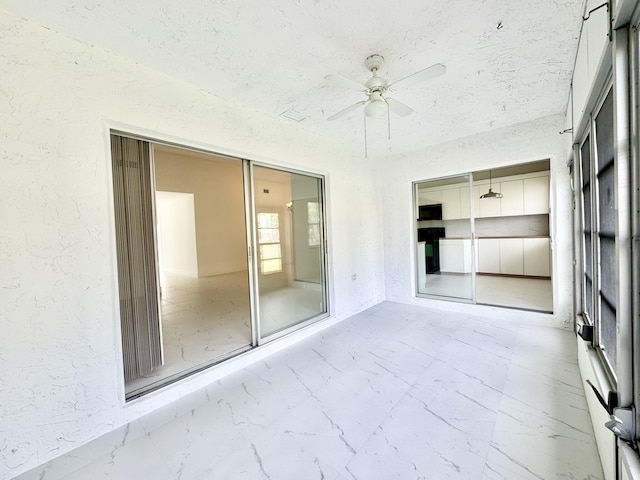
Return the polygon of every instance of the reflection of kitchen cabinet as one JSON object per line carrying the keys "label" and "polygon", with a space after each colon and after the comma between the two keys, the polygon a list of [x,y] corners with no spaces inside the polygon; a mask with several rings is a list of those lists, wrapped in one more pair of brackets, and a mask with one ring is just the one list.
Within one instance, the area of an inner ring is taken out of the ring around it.
{"label": "reflection of kitchen cabinet", "polygon": [[450,239],[442,238],[439,243],[440,251],[440,270],[444,273],[470,273],[472,269],[471,250],[471,239]]}
{"label": "reflection of kitchen cabinet", "polygon": [[550,277],[550,239],[546,237],[528,237],[523,238],[477,238],[477,248],[478,254],[477,261],[478,265],[477,273],[493,273],[509,275],[520,275]]}
{"label": "reflection of kitchen cabinet", "polygon": [[[488,184],[484,185],[474,186],[474,200],[476,207],[476,217],[497,217],[501,215],[501,199],[480,199],[480,196],[488,192],[489,188]],[[493,182],[491,187],[493,192],[501,192],[501,183]]]}
{"label": "reflection of kitchen cabinet", "polygon": [[534,276],[542,276],[546,277],[550,276],[550,240],[547,238],[523,238],[523,245],[524,267],[524,274]]}
{"label": "reflection of kitchen cabinet", "polygon": [[459,189],[460,193],[460,218],[466,218],[464,219],[470,218],[470,187],[463,187]]}
{"label": "reflection of kitchen cabinet", "polygon": [[523,274],[523,238],[508,238],[506,239],[499,239],[500,263],[500,273],[504,274],[519,275]]}
{"label": "reflection of kitchen cabinet", "polygon": [[442,216],[443,220],[456,219],[461,218],[460,211],[461,204],[460,199],[460,188],[452,188],[441,191],[442,207]]}
{"label": "reflection of kitchen cabinet", "polygon": [[477,257],[478,265],[478,272],[485,273],[500,273],[500,239],[477,239],[478,259]]}
{"label": "reflection of kitchen cabinet", "polygon": [[513,180],[511,181],[503,181],[500,185],[503,197],[500,201],[501,205],[501,216],[510,216],[523,215],[524,211],[523,200],[523,180]]}
{"label": "reflection of kitchen cabinet", "polygon": [[523,185],[524,215],[539,214],[549,214],[549,177],[545,176],[538,177],[528,178],[523,180]]}
{"label": "reflection of kitchen cabinet", "polygon": [[428,189],[430,190],[419,190],[418,195],[419,205],[427,205],[438,204],[442,203],[442,190],[434,190]]}

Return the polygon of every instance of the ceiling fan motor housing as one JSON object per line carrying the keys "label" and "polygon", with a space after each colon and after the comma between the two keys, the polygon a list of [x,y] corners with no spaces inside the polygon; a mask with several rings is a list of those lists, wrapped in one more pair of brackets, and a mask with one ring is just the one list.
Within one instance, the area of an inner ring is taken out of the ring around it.
{"label": "ceiling fan motor housing", "polygon": [[368,80],[365,84],[369,94],[376,91],[383,92],[385,91],[388,85],[388,81],[382,77],[374,76]]}
{"label": "ceiling fan motor housing", "polygon": [[378,70],[384,63],[384,59],[381,55],[377,54],[372,54],[374,55],[371,55],[365,59],[365,65],[369,71]]}

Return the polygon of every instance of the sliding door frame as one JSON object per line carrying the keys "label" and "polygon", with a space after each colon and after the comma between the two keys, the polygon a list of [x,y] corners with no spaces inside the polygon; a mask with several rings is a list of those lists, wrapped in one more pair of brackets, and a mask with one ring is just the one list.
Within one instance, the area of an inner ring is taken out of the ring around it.
{"label": "sliding door frame", "polygon": [[[111,136],[118,136],[148,143],[152,186],[155,191],[155,165],[153,159],[153,145],[160,145],[228,159],[242,163],[244,207],[246,240],[246,251],[249,287],[249,306],[251,330],[250,344],[243,348],[234,351],[198,368],[177,373],[139,389],[127,393],[123,375],[123,391],[125,401],[130,401],[157,390],[163,388],[192,375],[211,368],[239,355],[247,353],[261,345],[294,332],[331,316],[328,251],[326,183],[326,176],[320,173],[291,168],[223,153],[205,148],[194,146],[181,139],[177,141],[163,139],[163,135],[152,133],[139,133],[138,129],[127,126],[112,125],[108,127],[105,146],[111,159]],[[255,224],[256,215],[253,170],[254,166],[315,178],[318,182],[318,193],[321,204],[320,246],[321,252],[321,289],[323,313],[263,338],[261,337],[258,279],[258,245]],[[155,229],[156,215],[155,198],[151,198],[154,227],[153,237],[156,247],[158,241]],[[120,371],[124,373],[124,361],[122,357],[122,333],[120,332],[120,352],[119,359]],[[159,274],[158,267],[159,263],[157,247],[155,250],[155,262],[156,278]],[[160,288],[158,283],[156,301],[160,312]],[[115,276],[115,291],[118,292],[119,279]],[[115,219],[114,212],[116,208],[112,204],[112,218]],[[113,179],[113,166],[108,172]],[[114,266],[118,269],[117,257]],[[112,186],[111,194],[113,199],[114,191]],[[162,341],[162,331],[160,331],[160,341]],[[117,321],[121,322],[119,314]]]}
{"label": "sliding door frame", "polygon": [[[255,312],[254,318],[256,323],[255,328],[256,336],[256,346],[262,345],[316,323],[331,316],[329,293],[328,258],[327,235],[325,180],[325,175],[274,165],[258,161],[248,161],[250,190],[249,218],[248,222],[252,223],[251,228],[251,243],[249,251],[251,252],[251,270],[253,270],[253,277],[250,291],[253,291],[252,308]],[[254,166],[282,172],[307,176],[319,180],[319,197],[321,201],[321,227],[320,236],[321,262],[321,279],[322,299],[324,311],[317,315],[301,322],[263,337],[261,333],[260,318],[258,275],[259,270],[258,261],[258,251],[259,247],[256,228],[254,227],[257,216],[254,182]]]}

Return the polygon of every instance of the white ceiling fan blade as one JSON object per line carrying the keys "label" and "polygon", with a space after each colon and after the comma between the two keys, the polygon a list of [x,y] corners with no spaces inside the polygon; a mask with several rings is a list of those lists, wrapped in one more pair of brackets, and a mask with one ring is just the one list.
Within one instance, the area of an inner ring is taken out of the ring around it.
{"label": "white ceiling fan blade", "polygon": [[340,86],[354,90],[359,91],[365,91],[365,86],[354,81],[337,74],[330,74],[325,76],[325,80],[335,85]]}
{"label": "white ceiling fan blade", "polygon": [[396,90],[399,88],[406,88],[421,82],[435,78],[442,75],[446,72],[446,67],[443,65],[438,63],[417,72],[401,79],[389,85],[389,88]]}
{"label": "white ceiling fan blade", "polygon": [[400,116],[406,116],[410,115],[414,110],[403,103],[396,100],[392,98],[386,98],[387,103],[389,106],[390,110]]}
{"label": "white ceiling fan blade", "polygon": [[352,105],[338,112],[327,118],[328,121],[331,121],[341,117],[354,110],[368,102],[366,101],[368,100],[363,100]]}

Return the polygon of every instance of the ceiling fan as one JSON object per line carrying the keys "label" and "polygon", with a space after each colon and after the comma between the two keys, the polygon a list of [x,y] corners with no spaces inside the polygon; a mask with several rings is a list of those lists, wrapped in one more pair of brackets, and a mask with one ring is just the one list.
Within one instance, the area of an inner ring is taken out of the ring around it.
{"label": "ceiling fan", "polygon": [[328,74],[325,78],[328,82],[366,93],[368,98],[358,102],[328,117],[327,120],[331,121],[341,117],[360,107],[364,107],[364,116],[371,118],[389,116],[389,110],[403,117],[411,114],[413,109],[401,102],[387,96],[387,92],[393,92],[442,75],[446,72],[446,67],[438,63],[414,73],[390,84],[384,77],[378,76],[377,72],[384,63],[384,58],[378,54],[372,54],[363,61],[367,69],[372,73],[372,77],[363,85],[337,74]]}

